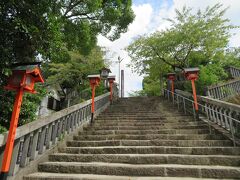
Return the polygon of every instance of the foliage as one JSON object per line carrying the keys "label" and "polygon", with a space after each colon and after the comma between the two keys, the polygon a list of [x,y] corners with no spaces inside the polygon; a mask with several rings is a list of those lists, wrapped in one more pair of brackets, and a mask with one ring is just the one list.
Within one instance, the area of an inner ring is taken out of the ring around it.
{"label": "foliage", "polygon": [[97,0],[93,1],[71,0],[58,1],[52,0],[31,1],[15,0],[11,1],[7,0],[2,0],[0,3],[0,26],[2,27],[0,30],[0,39],[1,69],[7,67],[10,63],[17,62],[29,62],[34,61],[39,52],[43,56],[51,60],[55,59],[57,55],[63,51],[65,46],[70,50],[78,50],[83,54],[88,54],[95,45],[97,35],[102,34],[113,40],[119,38],[120,34],[121,33],[126,31],[128,26],[134,19],[134,15],[131,6],[131,0],[113,0],[109,1]]}
{"label": "foliage", "polygon": [[[35,88],[37,92],[37,94],[34,94],[24,93],[23,100],[22,104],[19,118],[19,122],[18,124],[19,126],[27,123],[32,121],[36,118],[36,114],[37,108],[38,108],[42,98],[43,97],[46,95],[46,92],[44,88],[39,85],[35,85]],[[2,126],[6,128],[9,128],[11,118],[12,110],[13,110],[14,98],[16,93],[13,91],[8,91],[0,89],[0,94],[1,94],[0,98],[0,102],[4,102],[5,103],[1,103],[1,107],[0,112],[1,116],[0,117],[0,126]]]}
{"label": "foliage", "polygon": [[[151,80],[146,81],[145,84],[147,93],[151,94],[154,92],[159,91],[154,84],[159,75],[165,75],[169,72],[182,70],[187,67],[200,67],[201,69],[200,77],[197,84],[198,88],[201,88],[200,93],[203,93],[204,86],[212,84],[226,79],[226,74],[224,71],[224,66],[231,64],[226,60],[230,58],[233,65],[235,63],[237,49],[235,52],[226,52],[230,35],[231,35],[229,30],[237,27],[228,24],[229,20],[222,17],[227,9],[222,9],[222,5],[216,4],[215,6],[206,8],[204,12],[199,10],[196,14],[192,14],[192,9],[184,7],[181,11],[177,10],[176,11],[177,16],[173,19],[168,19],[171,23],[171,27],[165,30],[156,32],[148,36],[142,36],[135,40],[127,49],[132,60],[130,65],[134,71],[140,74],[147,74]],[[191,90],[188,83],[184,85],[187,90]]]}
{"label": "foliage", "polygon": [[[48,71],[47,84],[53,85],[54,84],[60,84],[60,85],[63,89],[66,88],[71,89],[71,91],[74,91],[79,92],[79,97],[75,97],[74,103],[78,103],[84,99],[89,99],[91,96],[91,89],[89,85],[89,80],[86,75],[93,74],[100,74],[99,70],[105,66],[103,56],[104,56],[103,52],[100,47],[97,47],[92,50],[90,54],[85,56],[80,54],[76,51],[69,52],[70,58],[69,62],[63,63],[51,63],[46,66],[49,66],[44,68],[46,69],[47,67]],[[99,87],[96,90],[96,96],[105,92],[105,87],[104,89],[102,82]]]}
{"label": "foliage", "polygon": [[65,89],[65,87],[69,88],[73,88],[81,83],[83,84],[88,74],[95,73],[99,74],[99,70],[103,67],[104,67],[103,52],[101,51],[100,47],[95,47],[90,54],[86,56],[82,55],[75,51],[73,52],[69,52],[70,58],[69,62],[63,63],[53,63],[47,64],[49,73],[50,73],[48,77],[47,78],[47,82],[48,84],[52,84],[56,83],[61,84]]}
{"label": "foliage", "polygon": [[129,97],[135,97],[142,96],[146,96],[146,93],[142,90],[138,90],[140,91],[133,91],[129,93],[128,92]]}
{"label": "foliage", "polygon": [[[83,75],[87,73],[83,68],[89,68],[95,70],[103,63],[99,61],[91,61],[91,66],[87,59],[94,59],[95,54],[91,52],[97,49],[96,44],[97,37],[100,33],[112,40],[119,38],[120,34],[126,31],[129,24],[133,21],[134,15],[131,6],[131,0],[112,0],[108,1],[102,0],[96,0],[92,1],[88,0],[60,0],[62,1],[48,0],[35,1],[27,0],[1,0],[0,3],[0,85],[0,102],[1,106],[0,115],[0,125],[8,126],[14,99],[14,93],[3,90],[3,86],[7,84],[7,79],[10,74],[10,70],[11,64],[16,63],[40,61],[44,61],[44,74],[46,77],[55,76],[55,80],[62,81],[61,83],[67,86],[74,86]],[[21,113],[19,126],[34,119],[34,115],[39,101],[42,96],[42,92],[37,95],[25,95]],[[61,70],[63,74],[65,69],[70,70],[66,76],[57,75],[47,71],[51,67],[53,72],[54,66],[58,71]],[[82,54],[82,61],[73,60],[73,53],[80,53]],[[39,91],[44,91],[44,88],[40,88]],[[49,65],[50,61],[53,64]],[[78,75],[79,71],[82,74]]]}
{"label": "foliage", "polygon": [[1,134],[7,131],[8,130],[4,127],[0,125],[0,134]]}

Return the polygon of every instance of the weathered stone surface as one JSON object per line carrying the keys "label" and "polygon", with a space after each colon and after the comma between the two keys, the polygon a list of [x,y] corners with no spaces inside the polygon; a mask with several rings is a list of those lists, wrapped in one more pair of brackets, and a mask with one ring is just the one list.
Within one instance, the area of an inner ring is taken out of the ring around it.
{"label": "weathered stone surface", "polygon": [[[179,177],[159,177],[161,176],[155,177],[147,177],[121,176],[103,175],[85,174],[71,174],[53,173],[34,173],[25,178],[25,180],[199,180],[199,178],[195,178]],[[201,178],[201,180],[212,180],[214,179],[205,178]]]}
{"label": "weathered stone surface", "polygon": [[232,142],[214,131],[210,133],[208,125],[201,121],[195,121],[192,117],[173,110],[172,104],[167,104],[159,98],[145,98],[134,98],[122,99],[107,110],[95,119],[94,124],[86,128],[73,138],[73,140],[67,142],[66,147],[59,149],[59,152],[49,156],[49,162],[39,164],[39,172],[25,177],[25,180],[97,180],[153,180],[170,179],[174,180],[215,178],[214,179],[240,179],[240,147],[233,147]]}
{"label": "weathered stone surface", "polygon": [[58,153],[49,156],[49,160],[51,161],[58,162],[101,162],[118,163],[141,164],[177,164],[200,165],[211,165],[232,166],[239,166],[240,158],[240,156],[207,155],[193,155],[171,154],[74,154],[62,153]]}

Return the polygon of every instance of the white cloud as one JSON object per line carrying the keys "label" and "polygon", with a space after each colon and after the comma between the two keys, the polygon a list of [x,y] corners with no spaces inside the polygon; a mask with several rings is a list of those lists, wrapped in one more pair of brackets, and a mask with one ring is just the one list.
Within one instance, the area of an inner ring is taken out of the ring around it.
{"label": "white cloud", "polygon": [[[115,55],[112,59],[112,61],[116,61],[118,56],[124,58],[120,68],[125,70],[125,96],[133,90],[139,90],[141,86],[142,82],[142,77],[134,73],[125,65],[131,61],[126,51],[122,50],[128,46],[135,37],[145,34],[149,34],[158,30],[162,30],[170,26],[170,23],[164,19],[169,18],[175,18],[175,9],[180,9],[184,6],[192,7],[194,12],[200,9],[204,9],[208,6],[212,6],[218,3],[222,3],[225,7],[229,7],[226,13],[225,17],[231,20],[231,24],[240,26],[239,18],[240,14],[239,7],[240,9],[240,0],[173,0],[170,7],[169,1],[163,0],[159,7],[154,7],[153,9],[154,4],[147,4],[133,5],[133,10],[136,16],[135,20],[129,27],[128,32],[122,34],[121,38],[113,42],[109,41],[109,40],[102,36],[98,36],[98,45],[108,48],[110,51],[115,53]],[[239,29],[231,32],[236,34],[230,40],[230,46],[240,46],[240,33]],[[118,65],[114,62],[111,67],[112,72],[116,75],[118,83]]]}
{"label": "white cloud", "polygon": [[[172,8],[175,9],[181,9],[183,6],[192,7],[194,11],[197,11],[199,9],[203,10],[204,9],[208,6],[213,6],[218,3],[223,4],[223,8],[228,8],[224,17],[230,19],[230,23],[234,25],[240,26],[240,20],[239,22],[240,12],[239,10],[240,6],[240,1],[238,0],[180,0],[173,0],[173,4],[174,4]],[[240,46],[240,33],[239,29],[237,30],[232,30],[231,33],[237,35],[233,35],[230,39],[229,45],[232,46],[237,47],[235,46]]]}
{"label": "white cloud", "polygon": [[[142,77],[137,75],[137,74],[131,72],[130,67],[129,69],[126,65],[130,62],[130,59],[126,51],[122,50],[125,48],[129,45],[133,38],[139,35],[143,35],[143,34],[148,32],[149,30],[149,25],[151,21],[153,10],[150,4],[144,4],[137,6],[133,6],[133,10],[136,16],[134,21],[129,27],[129,31],[123,34],[122,34],[121,38],[113,42],[109,41],[109,40],[102,36],[98,36],[98,45],[108,48],[108,49],[116,54],[115,57],[113,57],[112,61],[117,61],[117,57],[120,56],[124,59],[121,64],[121,69],[124,69],[125,73],[125,82],[124,87],[125,91],[125,96],[127,96],[129,92],[133,90],[137,90],[141,89]],[[111,66],[112,74],[115,74],[117,78],[117,83],[119,78],[118,73],[118,64],[114,63]]]}

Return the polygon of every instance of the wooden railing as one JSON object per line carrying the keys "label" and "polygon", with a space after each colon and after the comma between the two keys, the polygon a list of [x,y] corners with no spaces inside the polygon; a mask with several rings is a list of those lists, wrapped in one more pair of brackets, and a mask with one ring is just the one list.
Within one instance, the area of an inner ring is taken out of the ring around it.
{"label": "wooden railing", "polygon": [[[55,146],[58,141],[63,139],[65,135],[69,134],[79,127],[84,123],[89,122],[91,115],[91,99],[82,103],[72,106],[68,108],[39,119],[30,123],[17,128],[17,134],[16,134],[14,147],[9,175],[13,176],[22,168],[23,168],[31,162],[29,161],[34,161],[38,157],[42,155],[46,150],[50,149]],[[110,104],[109,99],[110,92],[95,98],[95,116],[101,112]],[[3,135],[0,135],[0,163],[2,163],[2,159],[7,136],[7,132]]]}
{"label": "wooden railing", "polygon": [[206,91],[206,95],[212,98],[217,99],[222,99],[229,98],[238,94],[239,92],[240,94],[240,78],[234,80],[232,80],[226,83],[219,85],[211,86],[207,87]]}

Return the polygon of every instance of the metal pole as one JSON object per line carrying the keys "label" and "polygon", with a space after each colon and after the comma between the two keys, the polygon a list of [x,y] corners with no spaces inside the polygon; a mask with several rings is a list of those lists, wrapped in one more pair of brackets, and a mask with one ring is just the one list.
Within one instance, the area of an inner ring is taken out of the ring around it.
{"label": "metal pole", "polygon": [[124,96],[124,70],[121,70],[121,98],[125,97]]}
{"label": "metal pole", "polygon": [[121,62],[119,58],[119,91],[120,95],[119,95],[121,98],[121,79],[120,68],[120,64]]}
{"label": "metal pole", "polygon": [[122,59],[120,58],[122,57],[118,56],[119,70],[119,82],[118,80],[119,84],[119,97],[121,97],[121,73],[120,75],[121,71],[121,67],[120,66],[122,61],[123,61],[123,57]]}

